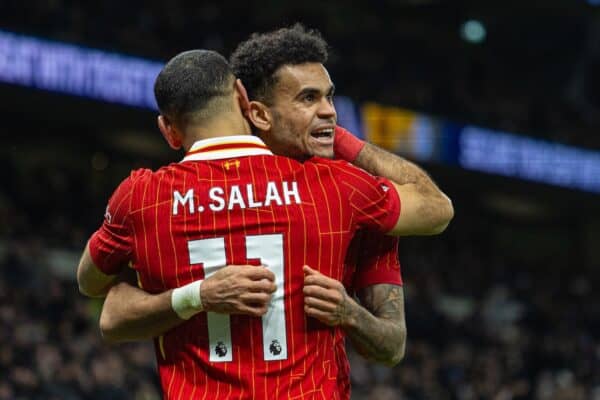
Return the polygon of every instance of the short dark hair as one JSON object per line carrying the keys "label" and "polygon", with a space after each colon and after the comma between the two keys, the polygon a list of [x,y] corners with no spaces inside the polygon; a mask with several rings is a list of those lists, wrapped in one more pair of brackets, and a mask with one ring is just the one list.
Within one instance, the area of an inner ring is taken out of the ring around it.
{"label": "short dark hair", "polygon": [[285,65],[296,65],[311,62],[325,64],[328,57],[327,44],[318,31],[305,28],[302,24],[297,23],[293,26],[266,33],[253,33],[248,40],[240,43],[229,59],[234,75],[241,80],[251,100],[258,100],[269,104],[272,99],[272,90],[277,81],[276,73],[279,68]]}
{"label": "short dark hair", "polygon": [[166,64],[157,77],[154,86],[154,93],[160,113],[180,123],[186,125],[199,119],[211,117],[215,111],[215,105],[226,106],[226,99],[233,89],[234,76],[227,60],[217,52],[209,50],[191,50],[179,54],[174,57]]}

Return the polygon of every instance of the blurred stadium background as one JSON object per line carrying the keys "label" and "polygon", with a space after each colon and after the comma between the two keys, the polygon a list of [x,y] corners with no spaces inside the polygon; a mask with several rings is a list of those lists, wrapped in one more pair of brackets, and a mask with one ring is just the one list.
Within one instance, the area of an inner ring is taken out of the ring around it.
{"label": "blurred stadium background", "polygon": [[598,291],[600,259],[600,14],[599,1],[549,0],[543,2],[407,0],[337,2],[219,1],[125,1],[78,2],[67,0],[1,0],[0,5],[0,116],[3,144],[0,148],[0,356],[0,399],[160,399],[150,344],[103,345],[97,327],[99,304],[79,296],[74,278],[75,264],[87,237],[100,223],[108,196],[130,169],[142,166],[156,167],[181,157],[168,149],[155,126],[151,84],[162,62],[182,50],[201,47],[215,49],[227,55],[252,32],[270,30],[299,21],[321,30],[333,49],[328,67],[340,94],[336,100],[341,124],[380,145],[420,162],[454,201],[456,218],[442,237],[402,239],[400,251],[405,287],[409,339],[405,361],[393,369],[370,365],[351,351],[353,399],[560,400],[600,399],[600,295]]}

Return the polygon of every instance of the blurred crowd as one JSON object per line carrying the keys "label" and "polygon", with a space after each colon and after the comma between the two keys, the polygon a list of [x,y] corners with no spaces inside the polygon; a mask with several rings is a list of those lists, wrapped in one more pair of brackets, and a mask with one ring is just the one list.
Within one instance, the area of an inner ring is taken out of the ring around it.
{"label": "blurred crowd", "polygon": [[43,244],[35,241],[3,241],[5,247],[0,267],[0,368],[0,400],[98,400],[113,399],[160,400],[154,363],[154,351],[149,343],[110,347],[102,342],[97,323],[99,303],[91,302],[79,296],[76,283],[72,280],[61,280],[54,276],[45,268],[39,268],[44,254]]}
{"label": "blurred crowd", "polygon": [[[67,0],[35,0],[24,3],[16,0],[5,0],[0,3],[0,28],[116,51],[165,60],[182,50],[200,47],[214,49],[227,55],[252,32],[269,30],[298,21],[321,30],[331,45],[330,69],[339,93],[350,96],[359,101],[376,101],[457,120],[574,144],[600,148],[600,138],[594,133],[600,125],[600,99],[598,95],[600,55],[600,13],[583,2],[555,1],[553,7],[522,3],[510,13],[480,10],[473,2],[387,1],[378,2],[356,1],[352,4],[311,0],[297,3],[252,1],[242,3],[231,0],[192,3],[181,0],[166,2],[149,1],[141,3],[110,0],[99,2],[78,2]],[[478,14],[488,30],[487,41],[479,44],[467,44],[460,36],[461,23]]]}
{"label": "blurred crowd", "polygon": [[390,369],[365,364],[357,354],[352,356],[352,374],[356,399],[369,399],[526,400],[600,400],[600,297],[592,289],[598,278],[581,275],[583,271],[555,264],[535,265],[507,263],[501,254],[488,254],[479,247],[480,242],[474,235],[464,241],[457,239],[465,233],[453,230],[450,238],[432,243],[410,240],[412,247],[401,246],[404,269],[408,337],[406,357],[397,367]]}
{"label": "blurred crowd", "polygon": [[[487,239],[489,228],[481,216],[458,215],[451,228],[440,238],[404,239],[400,245],[405,287],[407,324],[409,332],[406,357],[397,367],[389,368],[370,364],[350,350],[353,400],[405,399],[476,400],[534,399],[539,400],[600,400],[600,294],[592,289],[598,282],[597,274],[588,276],[581,268],[548,259],[541,265],[525,261],[517,263],[494,251]],[[68,170],[47,168],[39,170],[29,193],[22,186],[19,194],[9,190],[24,183],[7,181],[0,192],[1,217],[6,223],[0,227],[0,392],[0,399],[126,399],[147,400],[160,398],[153,351],[150,343],[110,346],[103,343],[97,325],[100,303],[80,296],[74,278],[76,258],[62,275],[48,267],[48,250],[63,247],[77,254],[83,247],[87,236],[101,220],[106,197],[120,177],[114,175],[109,183],[80,185],[80,179],[89,172],[83,168]],[[86,209],[68,201],[74,192],[88,203]],[[48,206],[48,198],[59,199],[56,208]],[[14,168],[14,176],[19,177],[19,168]],[[93,194],[104,190],[102,197]]]}

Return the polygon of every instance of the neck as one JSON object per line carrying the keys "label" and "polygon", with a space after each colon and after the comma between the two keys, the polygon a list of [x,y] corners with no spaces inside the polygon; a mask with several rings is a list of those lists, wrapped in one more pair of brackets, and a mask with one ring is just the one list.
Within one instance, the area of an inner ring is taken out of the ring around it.
{"label": "neck", "polygon": [[184,149],[188,151],[196,141],[212,138],[239,135],[250,135],[251,131],[248,122],[240,115],[234,113],[226,114],[213,117],[210,122],[199,125],[190,125],[185,132],[185,137],[183,145]]}
{"label": "neck", "polygon": [[269,134],[271,132],[264,131],[260,131],[254,132],[267,146],[273,154],[293,159],[299,162],[303,162],[307,160],[313,156],[307,155],[297,151],[292,151],[284,145],[282,145],[275,140],[272,141],[273,135]]}

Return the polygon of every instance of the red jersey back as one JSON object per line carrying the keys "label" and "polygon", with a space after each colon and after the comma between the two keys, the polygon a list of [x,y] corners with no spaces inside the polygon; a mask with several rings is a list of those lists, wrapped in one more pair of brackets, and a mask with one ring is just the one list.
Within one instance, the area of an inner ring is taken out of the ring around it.
{"label": "red jersey back", "polygon": [[349,243],[356,229],[365,228],[387,231],[393,227],[399,215],[399,198],[386,179],[375,178],[343,161],[334,161],[315,158],[303,163],[270,154],[262,142],[255,137],[243,136],[198,141],[181,163],[169,165],[155,172],[145,170],[137,171],[121,184],[111,199],[103,226],[91,237],[90,250],[96,265],[106,273],[116,273],[124,261],[131,260],[138,273],[142,287],[149,292],[162,292],[208,276],[227,264],[263,264],[275,274],[277,287],[267,313],[262,318],[201,312],[155,341],[160,378],[166,399],[219,398],[239,399],[342,398],[345,392],[338,387],[337,378],[340,371],[340,331],[305,316],[303,308],[303,265],[310,265],[324,274],[341,281],[344,275],[344,259]]}

